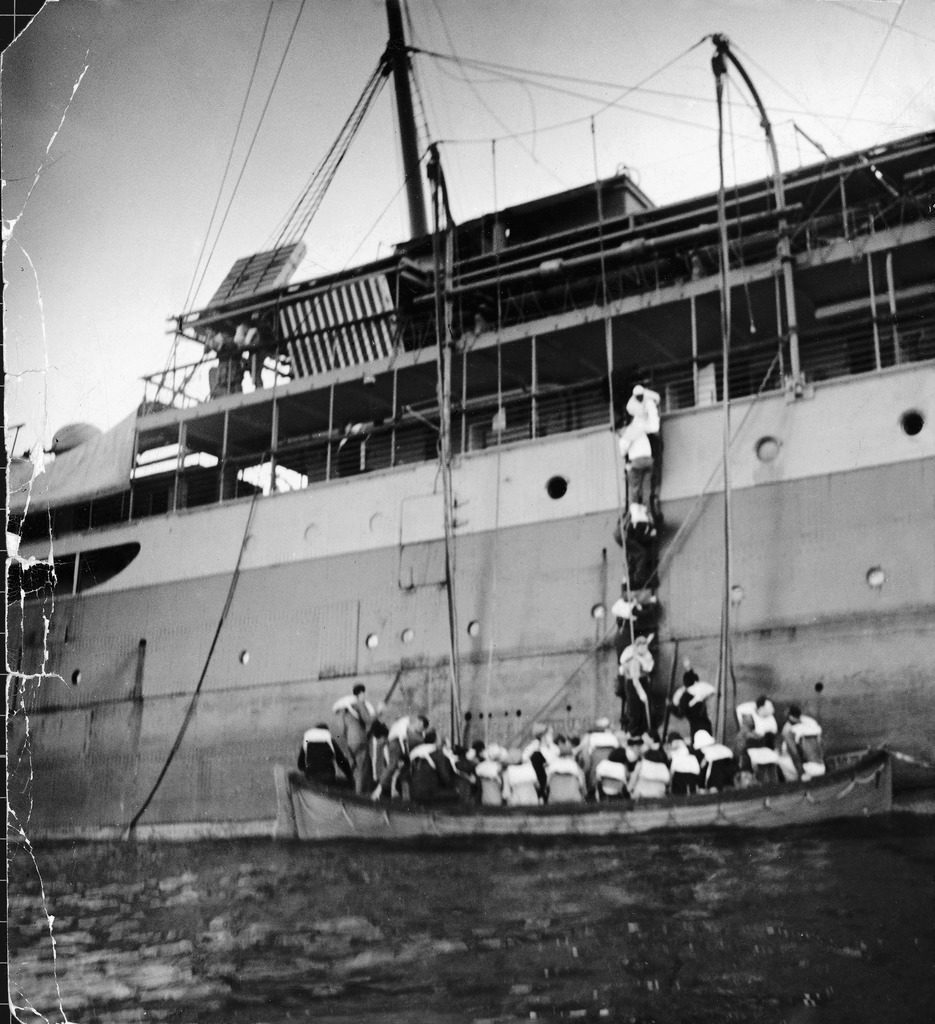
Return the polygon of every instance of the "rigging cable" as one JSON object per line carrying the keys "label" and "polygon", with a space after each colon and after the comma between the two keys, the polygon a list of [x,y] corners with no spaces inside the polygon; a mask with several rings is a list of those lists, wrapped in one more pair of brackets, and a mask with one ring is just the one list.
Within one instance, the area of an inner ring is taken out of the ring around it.
{"label": "rigging cable", "polygon": [[316,168],[300,194],[290,207],[277,230],[271,236],[273,249],[298,240],[304,236],[355,136],[363,120],[386,82],[388,66],[385,53],[368,79],[359,97],[331,146]]}
{"label": "rigging cable", "polygon": [[854,99],[842,129],[843,132],[848,126],[854,111],[860,101],[887,43],[904,6],[905,0],[900,0],[899,5],[886,31],[875,56],[868,69],[863,82]]}
{"label": "rigging cable", "polygon": [[[605,80],[600,80],[517,67],[471,58],[459,58],[454,55],[413,47],[412,51],[440,61],[457,62],[463,66],[469,66],[481,71],[497,71],[501,79],[512,80],[575,98],[597,100],[594,96],[569,90],[564,90],[535,81],[536,78],[570,82],[598,88],[611,88],[623,90],[613,105],[631,92],[664,98],[689,101],[693,104],[716,104],[716,99],[691,94],[665,90],[644,88],[642,83],[631,85]],[[802,113],[803,106],[796,100],[798,105],[794,108],[776,107],[771,108],[781,113]],[[877,125],[889,125],[893,122],[869,118],[853,118],[862,123]],[[814,116],[842,120],[846,118],[844,114],[814,112]],[[664,66],[641,82],[647,81],[670,66],[674,61]],[[677,60],[691,52],[693,47],[673,60]],[[583,121],[594,115],[577,119]]]}
{"label": "rigging cable", "polygon": [[[255,79],[274,4],[271,0],[263,26],[256,54],[224,169],[213,206],[182,307],[187,310],[196,292],[196,281],[204,254],[232,163],[236,146]],[[176,371],[176,362],[179,340],[183,336],[180,329],[175,332],[172,347],[162,377],[163,383],[170,370]],[[184,388],[187,381],[181,386]]]}
{"label": "rigging cable", "polygon": [[[624,486],[621,482],[622,461],[619,454],[616,426],[616,406],[613,376],[613,335],[612,318],[607,314],[608,294],[603,225],[603,207],[597,157],[595,117],[590,119],[593,163],[597,212],[603,307],[605,311],[604,321],[605,341],[605,355],[607,371],[609,404],[608,410],[611,445],[617,503],[617,519],[616,528],[620,530],[621,542],[622,582],[626,590],[626,601],[632,599],[627,546]],[[629,643],[634,643],[634,625],[632,616],[627,619],[629,630]]]}
{"label": "rigging cable", "polygon": [[224,604],[207,655],[181,725],[172,746],[160,771],[149,793],[127,827],[125,838],[130,839],[138,822],[147,809],[160,786],[175,756],[180,748],[186,733],[194,716],[199,696],[215,651],[220,634],[230,609],[240,576],[242,562],[249,538],[258,496],[262,493],[262,488],[256,488],[249,507],[240,546]]}
{"label": "rigging cable", "polygon": [[[466,75],[463,80],[470,88],[481,105],[505,131],[509,132],[508,127],[495,111],[489,106],[471,80]],[[552,168],[540,161],[533,151],[526,147],[523,143],[519,143],[521,147],[527,154],[531,160],[560,184],[567,188],[567,183],[562,181]],[[437,0],[433,0],[433,4],[438,14],[444,32],[450,46],[454,49],[453,42],[446,23],[439,6]],[[453,59],[463,69],[460,58],[455,55]],[[519,136],[508,135],[501,138],[508,138],[512,137],[518,140]],[[534,129],[532,135],[536,134]]]}
{"label": "rigging cable", "polygon": [[239,187],[245,173],[247,165],[258,137],[280,76],[293,41],[306,1],[302,0],[285,47],[249,145],[223,215],[217,230],[214,240],[193,295],[196,296],[202,285],[222,232],[230,212]]}

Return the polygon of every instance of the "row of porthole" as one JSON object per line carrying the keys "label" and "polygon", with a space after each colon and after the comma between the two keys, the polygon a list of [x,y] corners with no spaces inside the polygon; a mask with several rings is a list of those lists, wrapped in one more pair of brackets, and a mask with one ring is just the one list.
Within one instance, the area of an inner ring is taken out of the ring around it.
{"label": "row of porthole", "polygon": [[[874,566],[867,570],[865,577],[867,585],[876,591],[882,588],[886,580],[885,570],[880,566]],[[606,607],[599,603],[592,606],[590,614],[593,619],[600,621],[606,617]],[[738,606],[745,595],[742,587],[736,585],[731,588],[731,603]],[[373,650],[379,646],[379,634],[369,633],[365,640],[366,648]],[[468,635],[475,639],[480,633],[480,622],[472,619],[467,628]],[[402,642],[408,644],[413,642],[415,635],[411,628],[405,628],[400,635]],[[240,652],[238,660],[243,667],[249,664],[251,654],[245,649]],[[71,676],[71,685],[77,687],[81,680],[81,670],[75,669]]]}
{"label": "row of porthole", "polygon": [[[865,574],[866,583],[872,589],[877,590],[883,587],[886,580],[885,570],[879,566],[872,566]],[[593,619],[599,621],[605,618],[607,613],[606,606],[600,602],[592,606],[590,614]],[[742,602],[745,596],[744,588],[735,584],[731,589],[731,603],[736,606]],[[379,635],[375,633],[369,633],[365,640],[365,646],[372,650],[378,647],[380,642]],[[480,623],[476,620],[472,620],[467,627],[467,634],[475,639],[480,633]],[[401,640],[407,644],[414,640],[414,631],[408,627],[400,635]]]}
{"label": "row of porthole", "polygon": [[[768,463],[774,461],[778,456],[782,446],[782,441],[774,436],[768,435],[759,439],[754,446],[756,456],[761,462]],[[925,417],[921,411],[914,409],[910,409],[903,413],[899,421],[901,429],[908,436],[917,436],[925,426]]]}
{"label": "row of porthole", "polygon": [[[758,440],[753,447],[759,461],[766,463],[774,461],[778,456],[782,447],[782,440],[771,435],[766,435]],[[902,431],[908,436],[917,436],[925,426],[925,417],[921,411],[914,409],[910,409],[903,413],[899,420]],[[547,495],[554,500],[558,500],[566,495],[568,488],[568,481],[565,477],[557,475],[549,478],[546,484]]]}

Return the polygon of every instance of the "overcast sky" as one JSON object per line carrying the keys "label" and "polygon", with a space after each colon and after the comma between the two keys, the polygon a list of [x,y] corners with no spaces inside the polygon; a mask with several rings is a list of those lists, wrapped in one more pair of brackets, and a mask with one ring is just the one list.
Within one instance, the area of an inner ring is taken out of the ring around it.
{"label": "overcast sky", "polygon": [[[106,429],[130,412],[142,398],[141,375],[162,369],[172,348],[166,319],[182,311],[198,279],[197,301],[205,302],[235,259],[263,248],[350,112],[385,45],[386,21],[381,0],[235,0],[60,0],[49,3],[2,57],[2,140],[7,424],[25,423],[14,451],[49,442],[57,427],[82,420]],[[716,124],[710,42],[695,46],[713,31],[727,34],[770,111],[785,168],[821,159],[796,126],[833,155],[935,127],[935,2],[920,0],[409,0],[415,46],[462,57],[461,63],[419,55],[414,60],[426,122],[441,147],[457,220],[593,180],[608,175],[624,165],[657,204],[715,189],[717,185]],[[311,276],[383,255],[407,233],[390,89],[384,89],[306,238],[309,254],[299,276]],[[746,181],[768,170],[761,132],[739,85],[731,87],[728,175]],[[207,234],[266,20],[272,12],[219,211],[227,211],[234,179],[244,170],[222,231]],[[552,74],[550,79],[480,67],[475,60]],[[212,258],[202,279],[196,264],[206,239]],[[279,83],[269,91],[285,52]]]}

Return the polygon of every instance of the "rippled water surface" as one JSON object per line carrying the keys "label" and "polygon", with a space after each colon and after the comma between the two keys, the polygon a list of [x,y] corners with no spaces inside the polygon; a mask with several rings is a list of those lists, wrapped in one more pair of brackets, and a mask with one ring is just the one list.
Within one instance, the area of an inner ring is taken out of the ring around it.
{"label": "rippled water surface", "polygon": [[516,841],[387,848],[250,841],[165,845],[64,845],[9,848],[10,977],[18,1019],[110,1024],[143,1021],[249,1024],[289,1021],[440,1022],[598,1020],[641,1022],[921,1022],[935,1021],[935,821],[899,816],[883,821],[774,835],[674,834],[610,841],[529,843]]}

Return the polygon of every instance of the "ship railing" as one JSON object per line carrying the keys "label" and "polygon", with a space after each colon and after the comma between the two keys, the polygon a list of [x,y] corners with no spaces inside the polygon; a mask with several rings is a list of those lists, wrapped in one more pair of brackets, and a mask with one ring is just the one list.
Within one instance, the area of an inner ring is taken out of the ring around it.
{"label": "ship railing", "polygon": [[250,393],[261,388],[267,388],[291,378],[288,361],[276,351],[244,348],[236,372],[231,375],[220,372],[222,366],[216,355],[208,350],[198,361],[172,365],[158,373],[144,376],[143,411],[150,412],[168,408],[186,409],[202,404],[210,399],[233,393]]}

